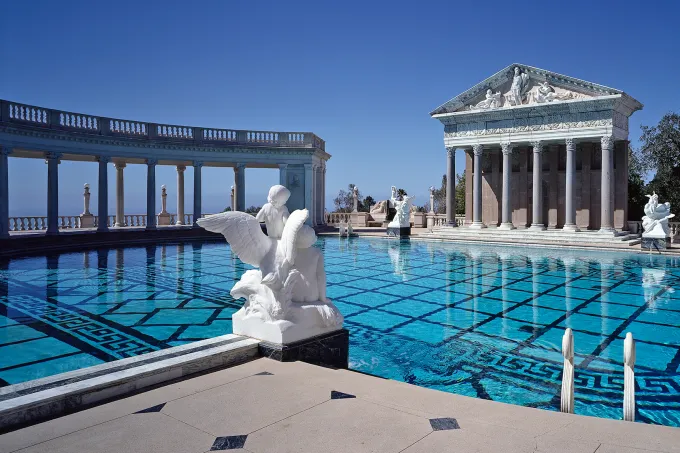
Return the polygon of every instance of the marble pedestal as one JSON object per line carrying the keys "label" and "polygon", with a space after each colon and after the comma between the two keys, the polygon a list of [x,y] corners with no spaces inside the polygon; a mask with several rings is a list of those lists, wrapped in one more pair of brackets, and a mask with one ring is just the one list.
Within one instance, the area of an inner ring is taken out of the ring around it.
{"label": "marble pedestal", "polygon": [[411,227],[409,226],[407,227],[387,227],[387,236],[396,237],[407,237],[411,235]]}
{"label": "marble pedestal", "polygon": [[301,361],[317,365],[346,369],[348,368],[349,341],[349,331],[343,328],[338,330],[287,344],[272,343],[264,341],[260,342],[259,347],[260,356],[283,362]]}
{"label": "marble pedestal", "polygon": [[661,250],[670,247],[670,242],[665,238],[644,236],[644,234],[641,241],[641,249],[646,250]]}
{"label": "marble pedestal", "polygon": [[367,225],[368,220],[370,216],[369,213],[365,212],[352,212],[350,215],[350,220],[353,226],[362,227],[366,227]]}
{"label": "marble pedestal", "polygon": [[93,215],[91,214],[84,214],[80,215],[80,228],[93,228],[95,225],[95,219]]}
{"label": "marble pedestal", "polygon": [[171,221],[171,217],[169,213],[162,213],[158,215],[158,225],[161,226],[166,226],[170,225]]}

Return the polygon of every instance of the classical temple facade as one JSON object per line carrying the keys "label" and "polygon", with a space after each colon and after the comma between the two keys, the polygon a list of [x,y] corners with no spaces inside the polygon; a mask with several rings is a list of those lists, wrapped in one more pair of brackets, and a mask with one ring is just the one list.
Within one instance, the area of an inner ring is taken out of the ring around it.
{"label": "classical temple facade", "polygon": [[627,227],[628,169],[628,122],[631,115],[643,105],[622,91],[521,64],[512,64],[432,111],[431,116],[444,124],[444,142],[448,154],[447,221],[455,227],[455,150],[460,149],[466,153],[466,226],[470,229],[481,229],[492,225],[504,230],[524,228],[534,231],[561,229],[569,233],[581,230],[594,230],[610,235]]}

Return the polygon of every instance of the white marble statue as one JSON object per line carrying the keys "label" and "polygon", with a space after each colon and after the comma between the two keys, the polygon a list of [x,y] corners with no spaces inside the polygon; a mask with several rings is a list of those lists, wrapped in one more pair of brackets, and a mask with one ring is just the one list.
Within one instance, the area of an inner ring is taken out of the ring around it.
{"label": "white marble statue", "polygon": [[387,211],[387,200],[384,200],[377,203],[370,208],[370,212],[371,214],[378,213],[386,213]]}
{"label": "white marble statue", "polygon": [[650,198],[644,209],[645,215],[642,219],[642,224],[644,231],[641,235],[644,237],[666,239],[665,238],[669,237],[669,231],[668,220],[676,216],[670,212],[670,203],[659,204],[657,193],[653,193],[653,195],[646,195]]}
{"label": "white marble statue", "polygon": [[358,212],[358,191],[359,193],[357,186],[353,186],[352,192],[353,202],[353,208],[352,212]]}
{"label": "white marble statue", "polygon": [[547,103],[555,101],[560,101],[572,99],[574,97],[573,93],[569,93],[561,94],[556,93],[554,88],[546,81],[538,83],[540,84],[536,91],[533,95],[533,102],[540,103]]}
{"label": "white marble statue", "polygon": [[293,342],[340,329],[343,324],[343,317],[335,306],[326,296],[326,278],[323,255],[320,249],[312,246],[316,241],[316,234],[312,228],[304,224],[308,217],[308,210],[295,210],[283,225],[283,216],[270,219],[276,231],[283,231],[279,239],[264,234],[257,219],[251,215],[238,211],[222,213],[199,219],[197,223],[208,231],[223,233],[233,252],[244,263],[259,267],[259,269],[246,271],[230,292],[234,299],[245,298],[244,306],[232,316],[233,333],[281,344]]}
{"label": "white marble statue", "polygon": [[430,213],[433,214],[435,213],[434,200],[434,195],[436,190],[434,186],[432,186],[429,188],[430,196]]}
{"label": "white marble statue", "polygon": [[521,72],[520,67],[515,67],[514,72],[513,81],[511,86],[510,93],[506,97],[510,104],[514,106],[522,105],[526,97],[526,94],[529,88],[530,80],[528,74]]}
{"label": "white marble statue", "polygon": [[501,98],[502,94],[499,92],[495,93],[490,89],[488,89],[485,96],[485,99],[478,103],[474,105],[469,105],[469,110],[476,110],[483,109],[481,110],[496,109],[502,107],[502,102]]}
{"label": "white marble statue", "polygon": [[393,185],[391,188],[391,198],[390,200],[394,206],[397,212],[393,220],[388,224],[388,228],[401,228],[410,226],[410,214],[412,203],[416,196],[406,196],[400,200],[397,195],[397,188]]}
{"label": "white marble statue", "polygon": [[256,215],[256,219],[260,222],[264,222],[267,229],[267,235],[272,238],[277,239],[281,238],[284,227],[290,214],[285,204],[291,195],[290,191],[282,185],[275,185],[270,188],[268,195],[268,203],[265,204]]}

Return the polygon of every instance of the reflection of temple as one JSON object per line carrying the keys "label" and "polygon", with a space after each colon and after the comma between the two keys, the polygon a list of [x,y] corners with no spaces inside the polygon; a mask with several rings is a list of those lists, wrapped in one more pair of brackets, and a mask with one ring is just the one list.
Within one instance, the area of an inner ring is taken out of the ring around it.
{"label": "reflection of temple", "polygon": [[[511,65],[437,108],[430,114],[444,124],[444,142],[448,152],[448,177],[450,182],[447,200],[447,213],[455,212],[454,182],[456,149],[464,150],[466,157],[466,224],[471,228],[498,226],[503,229],[526,228],[539,232],[547,229],[562,229],[566,232],[589,229],[611,234],[616,230],[627,229],[628,117],[643,106],[622,91],[524,65]],[[498,102],[484,102],[490,91],[502,94]]]}

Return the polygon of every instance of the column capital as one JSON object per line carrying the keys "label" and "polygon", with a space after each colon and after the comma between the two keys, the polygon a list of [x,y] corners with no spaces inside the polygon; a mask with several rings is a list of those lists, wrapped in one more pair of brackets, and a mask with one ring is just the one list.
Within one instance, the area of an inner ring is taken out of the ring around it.
{"label": "column capital", "polygon": [[309,163],[305,163],[304,166],[305,170],[311,170],[313,168],[313,164]]}
{"label": "column capital", "polygon": [[239,171],[244,169],[246,168],[247,164],[243,163],[236,163],[235,167],[234,168]]}
{"label": "column capital", "polygon": [[606,135],[601,137],[601,145],[603,149],[606,148],[611,150],[613,147],[614,141],[614,137],[609,135]]}
{"label": "column capital", "polygon": [[511,155],[513,152],[516,146],[510,142],[501,142],[501,147],[503,155]]}
{"label": "column capital", "polygon": [[278,165],[281,170],[283,170],[287,169],[288,165],[287,163],[282,163],[278,164]]}
{"label": "column capital", "polygon": [[566,149],[568,152],[572,152],[575,151],[576,147],[576,141],[572,138],[567,138],[566,140],[565,138]]}
{"label": "column capital", "polygon": [[125,162],[117,161],[113,163],[115,164],[114,165],[117,170],[121,170],[125,168],[126,167],[126,163]]}
{"label": "column capital", "polygon": [[452,158],[455,154],[456,148],[454,147],[448,147],[446,148],[447,156],[448,158]]}
{"label": "column capital", "polygon": [[542,141],[538,140],[536,141],[532,141],[531,144],[534,153],[541,153],[543,152],[543,148],[544,146]]}
{"label": "column capital", "polygon": [[109,156],[97,156],[96,158],[97,162],[108,164],[110,161],[111,163],[111,157]]}
{"label": "column capital", "polygon": [[158,160],[156,159],[146,159],[146,164],[149,166],[156,166],[158,164]]}
{"label": "column capital", "polygon": [[186,170],[186,166],[184,165],[177,165],[176,168],[177,172],[180,173],[185,171]]}
{"label": "column capital", "polygon": [[13,151],[13,149],[5,146],[1,146],[0,149],[0,155],[6,155],[4,156],[11,154]]}
{"label": "column capital", "polygon": [[62,155],[61,153],[51,152],[47,152],[49,153],[45,153],[45,163],[49,163],[47,162],[51,160],[56,160],[59,165],[61,163],[60,158],[61,160]]}
{"label": "column capital", "polygon": [[476,156],[481,156],[483,151],[483,146],[480,144],[476,144],[472,146],[473,152],[473,154]]}
{"label": "column capital", "polygon": [[192,166],[196,168],[200,168],[203,167],[204,163],[201,161],[193,161]]}

